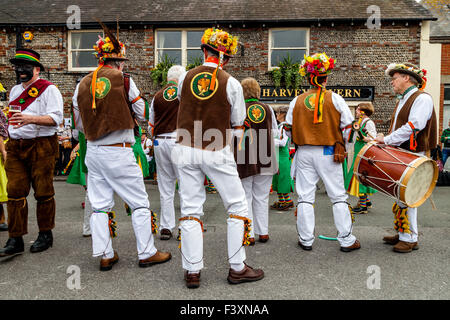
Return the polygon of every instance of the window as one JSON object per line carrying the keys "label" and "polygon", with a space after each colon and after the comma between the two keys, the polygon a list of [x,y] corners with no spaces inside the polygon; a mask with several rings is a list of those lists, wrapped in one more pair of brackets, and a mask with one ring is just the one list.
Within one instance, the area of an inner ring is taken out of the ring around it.
{"label": "window", "polygon": [[449,127],[450,113],[450,84],[446,84],[445,86],[444,84],[444,99],[443,118],[443,129],[445,129]]}
{"label": "window", "polygon": [[203,30],[165,30],[161,29],[156,31],[156,65],[166,57],[172,59],[175,64],[179,64],[183,66],[186,66],[197,61],[202,61],[203,55],[202,50],[200,49],[202,34],[203,36]]}
{"label": "window", "polygon": [[303,29],[300,28],[296,29],[271,29],[269,33],[269,69],[272,69],[289,56],[293,64],[294,63],[300,63],[303,59],[305,54],[309,54],[309,29]]}
{"label": "window", "polygon": [[93,71],[97,67],[98,61],[94,54],[95,50],[93,48],[98,39],[99,35],[103,36],[103,30],[96,30],[82,31],[78,30],[76,31],[69,31],[68,40],[68,67],[69,71]]}

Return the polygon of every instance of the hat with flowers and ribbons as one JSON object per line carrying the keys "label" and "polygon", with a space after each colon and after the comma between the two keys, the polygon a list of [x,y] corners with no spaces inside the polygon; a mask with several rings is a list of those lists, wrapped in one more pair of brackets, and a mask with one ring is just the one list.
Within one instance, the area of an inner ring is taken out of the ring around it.
{"label": "hat with flowers and ribbons", "polygon": [[94,53],[97,59],[99,59],[99,65],[93,73],[91,85],[93,98],[92,103],[92,109],[95,110],[96,109],[95,96],[95,92],[97,85],[97,76],[98,72],[104,65],[105,61],[109,60],[124,61],[130,60],[125,57],[126,49],[124,44],[119,41],[119,32],[118,21],[117,24],[117,31],[116,36],[110,31],[108,27],[101,22],[102,21],[97,20],[100,25],[101,25],[106,36],[104,39],[99,34],[99,38],[96,43],[93,47],[95,51]]}
{"label": "hat with flowers and ribbons", "polygon": [[23,48],[18,48],[16,51],[15,57],[9,60],[13,64],[31,64],[40,67],[41,71],[45,71],[44,67],[40,61],[40,54],[37,52],[31,49]]}
{"label": "hat with flowers and ribbons", "polygon": [[300,75],[307,78],[309,83],[313,86],[318,88],[318,92],[316,94],[314,108],[314,121],[313,119],[314,124],[323,122],[323,108],[324,90],[324,86],[318,82],[319,77],[324,77],[328,75],[335,66],[335,61],[333,58],[329,58],[325,53],[316,53],[315,55],[309,56],[304,55],[304,59],[301,63],[299,70]]}
{"label": "hat with flowers and ribbons", "polygon": [[427,70],[423,69],[421,69],[418,67],[412,64],[408,63],[390,63],[385,71],[385,74],[392,77],[396,72],[406,74],[411,76],[415,78],[419,84],[418,87],[421,91],[425,88],[427,80],[426,78]]}
{"label": "hat with flowers and ribbons", "polygon": [[231,57],[235,55],[237,51],[238,43],[238,37],[234,36],[223,30],[213,27],[205,30],[201,40],[201,48],[205,48],[210,49],[219,53],[219,58],[218,65],[216,69],[213,74],[210,85],[210,90],[213,90],[215,87],[215,83],[219,67],[222,67],[223,61],[223,56]]}

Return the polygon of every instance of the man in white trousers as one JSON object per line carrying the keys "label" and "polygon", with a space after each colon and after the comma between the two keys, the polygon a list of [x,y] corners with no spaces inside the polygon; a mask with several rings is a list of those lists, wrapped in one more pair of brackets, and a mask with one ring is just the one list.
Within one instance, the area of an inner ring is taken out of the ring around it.
{"label": "man in white trousers", "polygon": [[[408,63],[401,63],[397,64],[393,63],[388,66],[385,72],[391,79],[391,83],[394,93],[397,94],[398,101],[391,119],[389,134],[385,137],[380,133],[375,140],[386,145],[399,146],[404,149],[424,155],[430,156],[430,151],[436,147],[437,143],[437,124],[432,97],[423,91],[426,84],[426,71]],[[395,230],[399,232],[393,236],[385,236],[382,240],[386,243],[394,246],[392,251],[400,253],[408,253],[418,249],[418,238],[417,209],[408,207],[403,203],[398,200],[393,207],[393,212],[397,221],[394,225]],[[399,221],[407,222],[399,226]]]}
{"label": "man in white trousers", "polygon": [[291,130],[292,140],[297,147],[293,162],[295,167],[293,171],[296,178],[296,190],[298,194],[297,217],[297,225],[299,240],[298,245],[305,250],[311,250],[314,239],[315,220],[314,207],[316,186],[320,178],[324,182],[328,196],[332,203],[332,208],[335,225],[338,231],[337,238],[342,252],[348,252],[360,248],[360,243],[352,233],[352,218],[347,201],[347,195],[344,185],[342,163],[345,157],[345,144],[342,131],[350,125],[354,119],[352,113],[342,97],[326,89],[327,76],[334,67],[334,60],[327,57],[325,53],[321,53],[305,58],[300,68],[300,74],[308,78],[311,88],[306,92],[295,98],[291,103],[287,114],[286,121]]}
{"label": "man in white trousers", "polygon": [[178,80],[180,76],[186,72],[185,68],[179,65],[174,65],[168,70],[167,77],[167,84],[155,94],[150,106],[149,117],[149,124],[152,128],[152,135],[154,138],[154,153],[156,164],[156,168],[158,175],[158,187],[160,194],[161,211],[160,216],[160,240],[167,240],[172,239],[172,231],[176,227],[175,216],[174,199],[176,182],[178,178],[176,167],[172,161],[171,153],[175,145],[177,118],[179,106],[179,102],[177,93],[178,89]]}
{"label": "man in white trousers", "polygon": [[145,105],[133,80],[129,79],[129,91],[124,90],[124,75],[121,71],[126,60],[124,56],[125,48],[105,26],[104,28],[108,38],[99,40],[95,47],[99,61],[99,67],[93,72],[83,78],[77,87],[73,98],[74,116],[77,129],[85,133],[87,142],[86,164],[88,168],[88,192],[93,211],[90,221],[94,257],[102,257],[100,264],[100,271],[111,270],[113,265],[119,261],[118,253],[112,248],[112,239],[115,235],[114,213],[110,211],[114,206],[114,192],[128,204],[132,212],[132,223],[136,238],[139,263],[139,267],[146,267],[159,263],[165,262],[171,259],[171,254],[158,251],[155,246],[152,231],[152,218],[149,207],[149,202],[144,183],[142,173],[136,162],[132,147],[136,140],[133,131],[135,124],[130,108],[130,103],[135,116],[143,122]]}
{"label": "man in white trousers", "polygon": [[246,128],[245,132],[245,136],[242,140],[238,138],[234,140],[235,145],[234,150],[238,173],[244,188],[248,205],[249,217],[252,221],[253,227],[250,232],[250,245],[255,245],[255,234],[258,234],[258,241],[264,243],[269,240],[269,195],[273,176],[278,170],[274,141],[274,137],[277,131],[277,123],[275,115],[271,107],[259,101],[261,89],[257,81],[253,78],[244,78],[241,83],[246,104],[246,112],[247,116],[244,122]]}
{"label": "man in white trousers", "polygon": [[226,32],[215,28],[206,29],[202,39],[202,48],[205,58],[204,64],[189,71],[179,79],[178,92],[180,103],[177,125],[177,144],[174,149],[174,156],[178,170],[180,182],[181,216],[180,220],[182,265],[185,272],[185,279],[187,288],[198,288],[200,284],[200,272],[203,267],[203,225],[200,219],[203,215],[203,204],[206,197],[203,183],[206,175],[211,179],[222,198],[228,216],[227,223],[227,237],[229,269],[227,281],[231,284],[261,280],[264,276],[264,272],[258,269],[254,269],[244,263],[246,257],[243,245],[247,240],[249,224],[247,203],[242,185],[237,172],[233,154],[229,145],[231,141],[229,135],[232,127],[242,134],[242,125],[245,118],[245,104],[240,83],[221,68],[237,50],[237,39]]}

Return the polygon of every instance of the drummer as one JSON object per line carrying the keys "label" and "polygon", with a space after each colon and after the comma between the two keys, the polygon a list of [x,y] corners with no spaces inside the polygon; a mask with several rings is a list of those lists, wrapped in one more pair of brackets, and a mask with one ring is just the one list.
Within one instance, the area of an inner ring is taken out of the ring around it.
{"label": "drummer", "polygon": [[[375,140],[380,143],[395,146],[423,155],[430,156],[430,151],[436,147],[437,143],[437,128],[436,115],[434,109],[432,97],[423,91],[426,84],[426,70],[418,68],[417,66],[407,63],[400,64],[392,63],[387,68],[385,72],[391,79],[391,85],[398,100],[392,116],[388,135],[378,134]],[[399,233],[393,236],[385,236],[383,239],[387,244],[394,245],[393,250],[400,253],[408,253],[419,248],[418,243],[417,208],[408,207],[398,200],[393,207],[393,211],[395,218],[394,229]]]}

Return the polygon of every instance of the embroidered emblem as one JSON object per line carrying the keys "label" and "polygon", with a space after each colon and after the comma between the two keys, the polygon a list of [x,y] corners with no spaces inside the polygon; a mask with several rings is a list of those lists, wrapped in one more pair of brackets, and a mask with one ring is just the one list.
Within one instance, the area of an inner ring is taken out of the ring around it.
{"label": "embroidered emblem", "polygon": [[266,116],[266,112],[264,108],[261,105],[257,104],[252,104],[247,110],[247,117],[254,123],[260,123],[264,120]]}
{"label": "embroidered emblem", "polygon": [[177,97],[177,86],[176,86],[173,85],[166,88],[163,93],[163,98],[167,101],[172,101],[176,99]]}
{"label": "embroidered emblem", "polygon": [[25,103],[25,99],[21,98],[20,100],[19,98],[19,103],[21,104]]}
{"label": "embroidered emblem", "polygon": [[[109,92],[111,88],[111,83],[109,79],[104,77],[101,77],[97,79],[96,83],[95,94],[95,98],[98,99],[103,99]],[[90,92],[92,92],[92,86],[90,89]]]}
{"label": "embroidered emblem", "polygon": [[207,72],[203,72],[194,76],[191,82],[191,91],[195,97],[201,100],[205,100],[210,98],[215,94],[217,90],[219,85],[218,81],[215,82],[215,86],[214,90],[210,90],[210,86],[212,75],[211,73]]}
{"label": "embroidered emblem", "polygon": [[305,98],[304,103],[307,109],[311,111],[314,111],[315,105],[315,99],[316,95],[314,94],[310,94]]}

